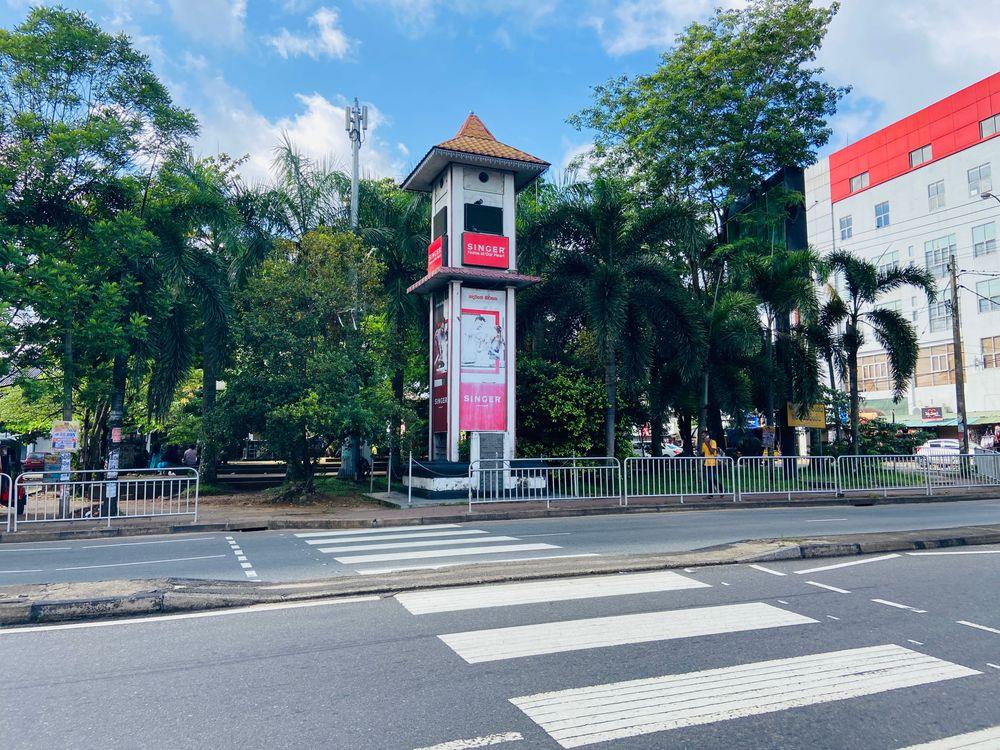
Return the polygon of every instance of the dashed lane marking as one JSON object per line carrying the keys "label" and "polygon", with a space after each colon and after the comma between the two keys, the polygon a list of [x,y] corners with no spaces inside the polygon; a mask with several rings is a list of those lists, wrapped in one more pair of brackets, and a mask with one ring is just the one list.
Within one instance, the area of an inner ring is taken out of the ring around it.
{"label": "dashed lane marking", "polygon": [[957,624],[961,624],[966,626],[995,634],[1000,635],[1000,629],[998,629],[974,623],[967,621],[957,621],[956,620]]}
{"label": "dashed lane marking", "polygon": [[843,594],[850,594],[850,591],[839,588],[829,585],[817,582],[811,581],[805,581],[806,584],[814,586],[838,593]]}
{"label": "dashed lane marking", "polygon": [[235,541],[234,537],[228,536],[225,537],[236,557],[238,563],[248,579],[258,579],[258,574],[254,569],[252,564],[248,562],[245,554],[239,544]]}
{"label": "dashed lane marking", "polygon": [[847,562],[818,567],[795,571],[796,574],[801,575],[859,565],[877,562],[900,557],[900,555],[895,553]]}
{"label": "dashed lane marking", "polygon": [[901,750],[993,750],[1000,747],[1000,726],[946,738],[923,744],[911,746]]}
{"label": "dashed lane marking", "polygon": [[903,604],[881,599],[874,598],[876,599],[871,599],[872,602],[881,604],[895,608],[910,611],[916,613],[926,613],[927,611]]}
{"label": "dashed lane marking", "polygon": [[907,552],[905,554],[910,556],[951,555],[991,554],[1000,554],[1000,549],[992,549],[988,550],[961,550],[931,551]]}
{"label": "dashed lane marking", "polygon": [[786,576],[787,574],[783,572],[772,569],[762,565],[756,564],[750,564],[747,566],[756,570],[771,574],[777,576]]}

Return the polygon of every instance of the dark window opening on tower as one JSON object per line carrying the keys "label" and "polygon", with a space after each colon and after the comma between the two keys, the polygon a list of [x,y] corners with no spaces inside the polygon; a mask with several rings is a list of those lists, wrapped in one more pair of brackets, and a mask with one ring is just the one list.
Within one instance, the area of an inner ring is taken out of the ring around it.
{"label": "dark window opening on tower", "polygon": [[465,204],[465,231],[498,235],[503,235],[503,208],[476,204]]}

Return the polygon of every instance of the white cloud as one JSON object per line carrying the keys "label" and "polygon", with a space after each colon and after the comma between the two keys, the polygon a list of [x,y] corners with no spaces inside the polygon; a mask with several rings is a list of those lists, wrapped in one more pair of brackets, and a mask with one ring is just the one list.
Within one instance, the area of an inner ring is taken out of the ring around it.
{"label": "white cloud", "polygon": [[315,31],[310,34],[295,34],[282,27],[276,36],[267,37],[266,41],[284,58],[305,55],[315,60],[325,57],[341,59],[347,55],[355,44],[338,25],[339,14],[336,8],[321,7],[309,17],[308,23]]}
{"label": "white cloud", "polygon": [[[333,167],[346,168],[350,163],[351,145],[344,127],[344,108],[348,99],[338,95],[333,102],[318,93],[294,95],[298,106],[294,113],[272,120],[259,113],[245,94],[231,85],[220,74],[203,78],[198,105],[193,107],[203,127],[195,148],[201,156],[224,152],[235,158],[249,155],[242,171],[249,179],[267,179],[275,148],[284,133],[309,157],[319,160],[327,160]],[[399,176],[404,168],[395,146],[387,144],[379,135],[379,129],[387,121],[384,115],[375,105],[369,104],[369,128],[361,152],[362,173],[368,176]]]}
{"label": "white cloud", "polygon": [[693,20],[708,18],[716,7],[730,8],[744,5],[744,0],[624,0],[612,3],[607,0],[595,0],[591,4],[591,10],[583,19],[583,24],[593,28],[607,53],[614,56],[624,55],[649,48],[667,48],[673,43],[675,36]]}
{"label": "white cloud", "polygon": [[174,23],[191,37],[202,41],[235,47],[242,46],[244,39],[247,4],[246,0],[168,0]]}
{"label": "white cloud", "polygon": [[[470,0],[356,0],[359,4],[384,6],[392,12],[399,27],[410,36],[418,37],[431,32],[439,35],[451,19],[486,15],[496,17],[507,17],[515,21],[520,29],[530,29],[553,16],[562,0]],[[583,0],[568,0],[567,11],[575,13],[577,3]]]}

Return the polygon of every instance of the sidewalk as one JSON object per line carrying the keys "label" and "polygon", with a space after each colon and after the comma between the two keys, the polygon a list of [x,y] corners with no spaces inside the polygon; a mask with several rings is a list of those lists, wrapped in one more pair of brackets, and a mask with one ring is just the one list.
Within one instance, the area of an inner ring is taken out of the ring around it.
{"label": "sidewalk", "polygon": [[289,583],[220,582],[167,579],[24,585],[4,585],[0,592],[0,628],[128,616],[143,616],[305,600],[364,595],[390,595],[403,591],[489,583],[496,583],[615,573],[663,570],[700,566],[848,556],[947,547],[1000,544],[1000,524],[931,530],[838,535],[814,538],[751,540],[683,553],[608,556],[592,558],[538,560],[515,563],[486,563],[429,571],[419,570],[371,575],[353,575],[313,581]]}
{"label": "sidewalk", "polygon": [[727,499],[695,499],[682,503],[676,498],[653,498],[631,499],[626,507],[615,500],[553,501],[548,509],[544,502],[523,502],[474,505],[470,513],[467,503],[407,507],[385,506],[385,492],[366,494],[362,498],[304,505],[263,503],[254,494],[202,498],[196,523],[185,515],[115,520],[109,529],[106,520],[20,524],[18,532],[0,533],[0,543],[10,543],[212,531],[234,531],[304,529],[341,529],[418,525],[433,523],[457,523],[601,515],[765,508],[821,507],[981,500],[1000,498],[1000,487],[943,491],[933,496],[915,493],[889,497],[855,494],[842,498],[823,496],[789,500],[784,495],[762,496],[738,502]]}

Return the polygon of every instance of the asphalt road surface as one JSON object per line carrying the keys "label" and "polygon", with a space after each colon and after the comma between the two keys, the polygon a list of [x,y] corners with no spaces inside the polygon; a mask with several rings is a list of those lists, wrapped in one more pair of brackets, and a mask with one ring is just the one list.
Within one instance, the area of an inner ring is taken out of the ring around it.
{"label": "asphalt road surface", "polygon": [[596,747],[617,750],[677,748],[927,750],[1000,748],[1000,546],[835,559],[799,561],[483,586],[311,603],[0,631],[0,701],[0,748],[327,748],[357,750]]}
{"label": "asphalt road surface", "polygon": [[978,501],[845,507],[701,511],[598,516],[335,531],[219,533],[0,545],[0,584],[176,577],[229,580],[296,581],[359,573],[363,574],[513,560],[683,551],[748,539],[919,529],[1000,523],[1000,499]]}

